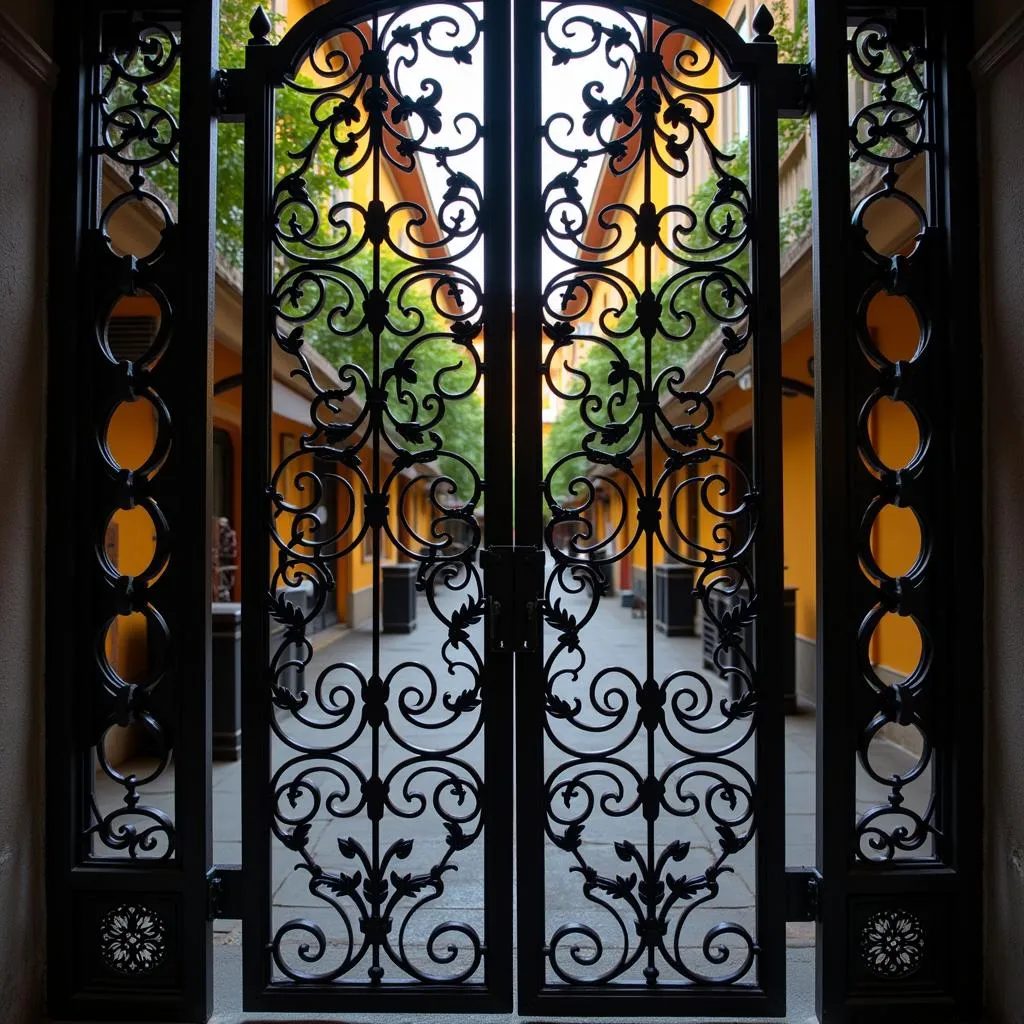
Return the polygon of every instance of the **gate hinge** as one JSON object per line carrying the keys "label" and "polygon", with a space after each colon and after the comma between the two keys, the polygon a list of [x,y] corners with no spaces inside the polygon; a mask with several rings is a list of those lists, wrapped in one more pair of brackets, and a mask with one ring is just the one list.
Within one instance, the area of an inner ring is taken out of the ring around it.
{"label": "gate hinge", "polygon": [[217,69],[214,75],[214,110],[219,123],[240,123],[244,120],[245,106],[244,69],[240,68]]}
{"label": "gate hinge", "polygon": [[814,922],[819,920],[822,877],[815,868],[800,867],[802,868],[787,868],[785,873],[786,885],[786,922]]}
{"label": "gate hinge", "polygon": [[207,880],[208,921],[241,919],[243,903],[242,878],[242,867],[235,865],[216,865],[208,871]]}
{"label": "gate hinge", "polygon": [[779,73],[778,84],[778,118],[803,118],[808,116],[811,110],[812,95],[811,90],[812,78],[810,64],[780,64],[778,68]]}
{"label": "gate hinge", "polygon": [[543,618],[544,552],[539,548],[524,546],[492,546],[481,551],[481,564],[484,574],[486,601],[486,625],[490,653],[524,653],[539,650]]}

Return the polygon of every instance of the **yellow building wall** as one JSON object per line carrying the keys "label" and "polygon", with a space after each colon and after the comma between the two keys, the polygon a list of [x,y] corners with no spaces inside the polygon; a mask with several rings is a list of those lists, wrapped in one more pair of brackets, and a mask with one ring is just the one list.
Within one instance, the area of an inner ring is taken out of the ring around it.
{"label": "yellow building wall", "polygon": [[[796,633],[812,642],[816,636],[816,542],[814,405],[811,399],[799,395],[783,398],[783,513],[785,585],[796,588]],[[883,569],[897,576],[910,570],[920,550],[920,531],[910,510],[887,509],[873,530],[873,550]],[[913,671],[921,654],[918,631],[909,618],[887,615],[871,643],[871,661],[901,676]],[[882,458],[893,467],[905,464],[917,449],[919,434],[913,418],[897,403],[882,402],[871,418],[871,432]],[[872,309],[870,323],[881,346],[904,343],[910,329],[917,329],[901,303],[879,303]],[[811,383],[807,363],[813,352],[812,330],[809,326],[784,344],[782,352],[782,375]],[[716,422],[728,425],[730,439],[749,422],[748,396],[734,387],[716,405]],[[700,535],[704,544],[712,545],[711,530],[716,520],[700,509]],[[723,468],[720,460],[713,460],[701,471],[706,474]]]}
{"label": "yellow building wall", "polygon": [[[105,540],[108,557],[121,575],[141,576],[150,565],[156,549],[156,531],[152,518],[141,504],[132,510],[118,509],[111,518]],[[152,453],[156,437],[156,417],[152,405],[143,399],[120,405],[111,422],[107,436],[110,452],[123,469],[138,469]],[[140,612],[126,616],[118,616],[106,642],[106,652],[112,666],[121,678],[129,682],[141,680],[147,669],[147,620]]]}
{"label": "yellow building wall", "polygon": [[[115,511],[108,523],[104,538],[104,546],[108,558],[119,575],[141,576],[150,565],[156,550],[156,525],[142,504],[132,509]],[[134,471],[140,469],[153,452],[157,434],[157,420],[155,407],[145,399],[122,403],[114,409],[105,433],[109,452],[120,468]],[[142,613],[116,617],[105,641],[106,654],[111,665],[121,678],[129,682],[141,681],[147,670],[147,620]],[[142,295],[120,299],[114,316],[149,316],[160,319],[159,307],[151,297]]]}
{"label": "yellow building wall", "polygon": [[[816,636],[816,539],[814,402],[800,395],[783,399],[783,513],[785,585],[796,588],[796,634],[812,641]],[[920,550],[920,530],[911,511],[889,508],[882,514],[873,531],[872,548],[883,569],[896,576],[909,571]],[[917,450],[919,435],[915,421],[902,405],[885,401],[877,407],[870,421],[871,434],[882,457],[890,466],[905,465]],[[902,676],[914,670],[921,652],[918,631],[910,619],[892,615],[886,617],[874,636],[870,649],[872,662]],[[873,306],[869,321],[880,347],[906,344],[912,330],[916,339],[916,324],[902,303],[886,301]],[[782,352],[783,375],[810,383],[807,363],[813,352],[812,330],[809,326],[785,343]],[[737,403],[746,400],[736,388],[718,404],[718,416],[726,421],[735,416]],[[702,534],[707,540],[710,523],[702,524]]]}
{"label": "yellow building wall", "polygon": [[[782,455],[783,481],[784,584],[796,588],[796,634],[812,641],[816,635],[816,526],[814,401],[808,396],[783,397],[782,408],[783,450]],[[813,353],[813,333],[809,326],[784,344],[782,351],[782,372],[784,376],[809,383],[808,361]]]}
{"label": "yellow building wall", "polygon": [[[921,531],[911,509],[899,509],[890,506],[883,510],[872,531],[872,551],[882,570],[892,576],[904,575],[913,567],[921,551]],[[885,464],[894,469],[906,466],[916,454],[920,440],[920,433],[913,415],[903,403],[884,399],[875,406],[869,421],[869,433],[876,449]],[[890,359],[906,359],[912,356],[917,346],[919,327],[916,317],[906,301],[896,296],[880,295],[868,308],[868,324],[877,347]],[[917,666],[921,651],[919,631],[910,618],[891,614],[885,616],[874,635],[871,644],[872,662],[900,675],[907,675]]]}

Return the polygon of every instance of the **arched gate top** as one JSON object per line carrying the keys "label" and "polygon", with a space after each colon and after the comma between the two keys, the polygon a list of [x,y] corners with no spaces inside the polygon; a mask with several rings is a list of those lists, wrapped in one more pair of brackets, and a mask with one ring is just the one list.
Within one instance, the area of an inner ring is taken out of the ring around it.
{"label": "arched gate top", "polygon": [[[775,20],[765,4],[760,5],[751,24],[755,34],[751,42],[746,41],[726,19],[696,0],[675,0],[671,3],[655,2],[620,4],[599,3],[592,5],[620,9],[626,5],[626,13],[640,13],[672,26],[684,26],[714,49],[729,68],[746,80],[753,64],[751,55],[766,44],[775,45],[771,34]],[[329,0],[297,21],[274,48],[273,67],[279,85],[288,75],[296,73],[310,48],[329,35],[344,23],[354,26],[371,18],[426,3],[430,0],[417,0],[405,5],[388,0],[357,2],[350,0]],[[511,0],[483,0],[485,13],[496,8],[511,13]],[[454,0],[453,6],[469,8],[460,0]],[[563,2],[559,7],[571,5]]]}

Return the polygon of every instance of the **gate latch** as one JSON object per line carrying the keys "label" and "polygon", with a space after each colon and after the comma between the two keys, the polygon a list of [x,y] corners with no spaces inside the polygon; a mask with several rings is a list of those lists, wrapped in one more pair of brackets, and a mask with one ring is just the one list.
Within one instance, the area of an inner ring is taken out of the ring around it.
{"label": "gate latch", "polygon": [[812,81],[810,64],[779,64],[778,69],[778,118],[795,119],[805,118],[810,114],[812,103],[811,87]]}
{"label": "gate latch", "polygon": [[215,865],[207,874],[208,917],[209,921],[240,919],[243,915],[242,910],[244,900],[242,869],[239,865]]}
{"label": "gate latch", "polygon": [[213,103],[215,115],[220,123],[240,123],[244,122],[245,106],[245,84],[243,68],[231,68],[229,69],[219,69],[214,73],[213,82],[214,96]]}
{"label": "gate latch", "polygon": [[787,868],[785,873],[786,887],[786,922],[814,922],[820,918],[821,875],[815,868],[801,867],[799,868]]}
{"label": "gate latch", "polygon": [[492,546],[481,551],[481,558],[487,602],[486,620],[489,649],[491,653],[524,653],[539,650],[543,616],[544,554],[542,549],[525,546]]}

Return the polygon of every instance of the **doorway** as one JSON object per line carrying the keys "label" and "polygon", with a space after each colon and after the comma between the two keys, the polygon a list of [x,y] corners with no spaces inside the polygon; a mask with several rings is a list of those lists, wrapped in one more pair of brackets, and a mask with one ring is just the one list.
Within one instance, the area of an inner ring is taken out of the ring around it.
{"label": "doorway", "polygon": [[[195,1021],[209,1013],[210,920],[242,917],[245,1007],[260,1011],[519,1012],[557,1016],[768,1016],[784,1013],[786,922],[817,920],[818,1009],[831,1021],[924,998],[943,1011],[965,1003],[944,935],[950,923],[971,924],[962,858],[969,776],[938,710],[947,696],[938,551],[953,543],[930,487],[933,453],[954,440],[949,423],[919,411],[942,376],[934,352],[951,318],[936,314],[920,283],[937,275],[949,195],[942,50],[924,46],[947,28],[928,4],[909,14],[816,5],[818,216],[818,329],[856,344],[815,347],[821,541],[818,678],[839,679],[820,708],[814,865],[785,863],[783,449],[778,118],[805,110],[807,65],[778,63],[779,26],[764,7],[734,22],[717,5],[327,4],[282,25],[260,8],[248,23],[245,63],[217,74],[217,118],[245,122],[244,278],[231,297],[242,310],[243,759],[240,864],[213,864],[204,613],[209,597],[208,503],[187,481],[209,458],[209,368],[176,339],[211,337],[210,303],[193,281],[212,278],[210,71],[214,26],[200,3],[164,20],[103,5],[77,12],[68,34],[88,43],[64,110],[99,154],[56,226],[73,232],[75,337],[92,338],[82,436],[115,420],[110,406],[152,406],[152,449],[131,463],[108,438],[69,469],[103,514],[136,508],[153,523],[152,554],[130,573],[121,545],[101,556],[83,524],[68,560],[92,589],[60,664],[87,651],[96,693],[53,691],[52,728],[77,737],[68,768],[54,750],[54,881],[76,924],[52,931],[54,963],[77,963],[66,1001],[80,1015],[153,1011]],[[107,344],[112,305],[126,289],[159,309],[146,349],[121,359]],[[910,505],[921,529],[920,558],[899,572],[873,546],[880,509]],[[883,678],[872,659],[890,616],[922,636],[919,661],[898,679]],[[874,442],[884,400],[908,406],[921,441],[900,466]],[[122,721],[145,729],[157,754],[145,774],[119,768],[105,752]],[[137,675],[126,679],[113,647],[134,615],[156,636]],[[879,295],[910,308],[898,353],[872,333],[869,308]],[[888,770],[876,742],[908,728],[924,736],[911,767]],[[417,631],[385,636],[383,588],[404,586]],[[309,641],[342,605],[352,626],[342,650]],[[920,228],[894,247],[877,212],[889,203]],[[740,412],[753,427],[731,451],[725,439]],[[920,203],[909,175],[920,164],[932,190]],[[850,68],[869,85],[852,99],[844,90]],[[618,602],[614,580],[629,582],[633,608]],[[114,796],[96,800],[97,763]],[[830,222],[844,245],[823,248]]]}

